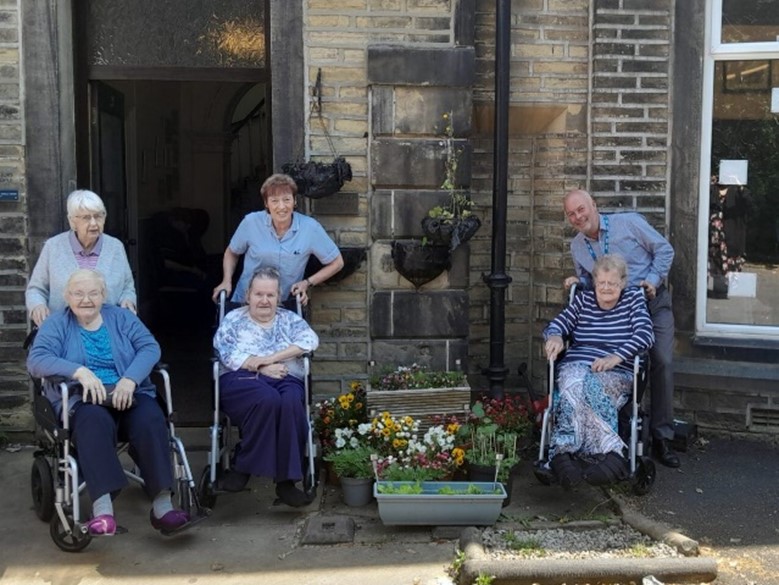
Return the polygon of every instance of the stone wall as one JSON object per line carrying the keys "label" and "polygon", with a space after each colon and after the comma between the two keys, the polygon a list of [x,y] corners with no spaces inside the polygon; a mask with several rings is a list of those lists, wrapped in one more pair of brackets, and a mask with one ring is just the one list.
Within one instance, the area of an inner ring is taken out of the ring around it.
{"label": "stone wall", "polygon": [[0,429],[15,428],[30,428],[31,415],[28,399],[28,380],[24,367],[24,353],[21,347],[27,330],[24,294],[28,270],[27,255],[27,236],[28,230],[25,182],[24,117],[22,98],[21,49],[20,42],[21,18],[16,0],[0,0]]}
{"label": "stone wall", "polygon": [[[366,378],[369,361],[397,365],[420,361],[437,368],[467,357],[467,250],[458,251],[451,270],[419,293],[393,269],[390,243],[396,238],[421,236],[420,220],[427,208],[440,202],[443,162],[441,113],[453,111],[463,160],[460,168],[470,169],[470,146],[466,138],[470,129],[473,49],[455,47],[472,37],[472,0],[351,0],[335,3],[324,0],[307,0],[304,11],[304,55],[310,96],[306,149],[309,158],[331,160],[334,150],[350,162],[355,177],[333,200],[312,202],[309,207],[341,246],[366,247],[367,259],[351,277],[317,290],[312,302],[314,324],[322,340],[314,366],[317,395],[333,394],[345,388],[351,378]],[[460,183],[467,188],[470,174],[466,172]],[[314,87],[319,77],[322,88]]]}
{"label": "stone wall", "polygon": [[[637,2],[629,0],[524,0],[512,3],[512,20],[509,188],[507,267],[513,281],[508,290],[506,317],[506,361],[510,371],[507,389],[517,384],[517,365],[528,362],[534,383],[540,390],[545,378],[545,363],[541,354],[540,332],[565,302],[561,283],[573,270],[568,251],[568,241],[573,234],[562,215],[562,197],[567,190],[577,187],[589,188],[604,210],[635,209],[645,213],[660,231],[665,231],[665,212],[668,175],[669,90],[672,1]],[[495,18],[493,2],[477,3],[477,83],[474,92],[475,124],[473,186],[474,199],[488,221],[474,242],[471,263],[472,279],[489,270],[489,213],[492,203],[492,136]],[[479,289],[471,297],[471,331],[469,355],[475,369],[488,365],[488,291]]]}

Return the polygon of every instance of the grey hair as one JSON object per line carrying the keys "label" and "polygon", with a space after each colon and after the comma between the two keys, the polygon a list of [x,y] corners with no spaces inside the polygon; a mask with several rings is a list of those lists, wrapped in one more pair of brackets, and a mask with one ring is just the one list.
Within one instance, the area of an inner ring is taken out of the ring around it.
{"label": "grey hair", "polygon": [[276,268],[271,266],[265,266],[259,268],[254,271],[248,283],[246,295],[248,299],[252,286],[255,280],[275,280],[277,283],[279,298],[281,294],[280,271]]}
{"label": "grey hair", "polygon": [[106,213],[106,209],[103,201],[97,194],[89,190],[75,190],[67,197],[67,214],[69,218],[73,218],[78,214],[79,210],[84,210],[96,213]]}
{"label": "grey hair", "polygon": [[617,271],[623,284],[626,280],[628,271],[627,264],[623,257],[617,254],[606,254],[596,259],[592,272],[593,278],[597,277],[598,273],[601,271]]}
{"label": "grey hair", "polygon": [[101,292],[105,295],[107,288],[105,278],[99,271],[91,269],[78,269],[71,274],[66,283],[64,290],[64,295],[66,295],[70,287],[73,283],[89,280],[95,281],[99,285]]}

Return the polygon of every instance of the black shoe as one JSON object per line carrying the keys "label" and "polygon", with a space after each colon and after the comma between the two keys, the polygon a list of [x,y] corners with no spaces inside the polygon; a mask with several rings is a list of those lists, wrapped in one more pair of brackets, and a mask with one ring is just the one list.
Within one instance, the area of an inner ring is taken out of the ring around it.
{"label": "black shoe", "polygon": [[223,476],[218,482],[219,489],[229,492],[239,492],[244,490],[251,476],[247,473],[239,472],[233,469],[228,469]]}
{"label": "black shoe", "polygon": [[613,484],[626,479],[629,475],[629,465],[626,459],[615,452],[610,452],[601,457],[598,462],[591,465],[584,473],[584,478],[590,485],[599,486]]}
{"label": "black shoe", "polygon": [[565,490],[569,490],[582,482],[582,475],[581,468],[578,462],[573,460],[570,453],[561,453],[552,458],[550,465],[560,484]]}
{"label": "black shoe", "polygon": [[665,439],[654,439],[652,448],[653,454],[653,458],[665,466],[672,468],[678,468],[681,464],[679,457],[671,448],[669,440]]}
{"label": "black shoe", "polygon": [[277,483],[275,491],[277,496],[279,497],[284,504],[293,507],[300,507],[308,505],[311,502],[306,494],[295,486],[294,480],[285,480]]}

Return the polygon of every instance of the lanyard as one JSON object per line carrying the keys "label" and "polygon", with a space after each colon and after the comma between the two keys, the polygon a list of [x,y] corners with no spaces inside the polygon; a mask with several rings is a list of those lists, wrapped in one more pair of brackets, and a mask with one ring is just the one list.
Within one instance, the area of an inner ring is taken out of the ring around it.
{"label": "lanyard", "polygon": [[[608,216],[602,214],[601,218],[603,223],[604,241],[602,247],[604,255],[609,253],[609,223]],[[597,256],[588,238],[585,236],[584,240],[590,254],[593,260],[595,261],[597,260]]]}

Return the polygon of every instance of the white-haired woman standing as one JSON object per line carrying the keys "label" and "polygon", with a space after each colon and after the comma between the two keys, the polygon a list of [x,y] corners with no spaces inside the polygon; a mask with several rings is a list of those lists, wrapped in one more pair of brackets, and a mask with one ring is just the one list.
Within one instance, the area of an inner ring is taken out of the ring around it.
{"label": "white-haired woman standing", "polygon": [[30,317],[38,327],[52,312],[66,307],[63,295],[69,276],[78,269],[88,269],[97,270],[105,276],[107,289],[106,304],[122,306],[136,313],[137,299],[133,277],[123,243],[118,239],[103,233],[106,216],[106,208],[101,198],[94,192],[87,190],[78,190],[71,193],[67,200],[67,211],[70,230],[52,237],[46,241],[31,275],[26,292],[26,306]]}

